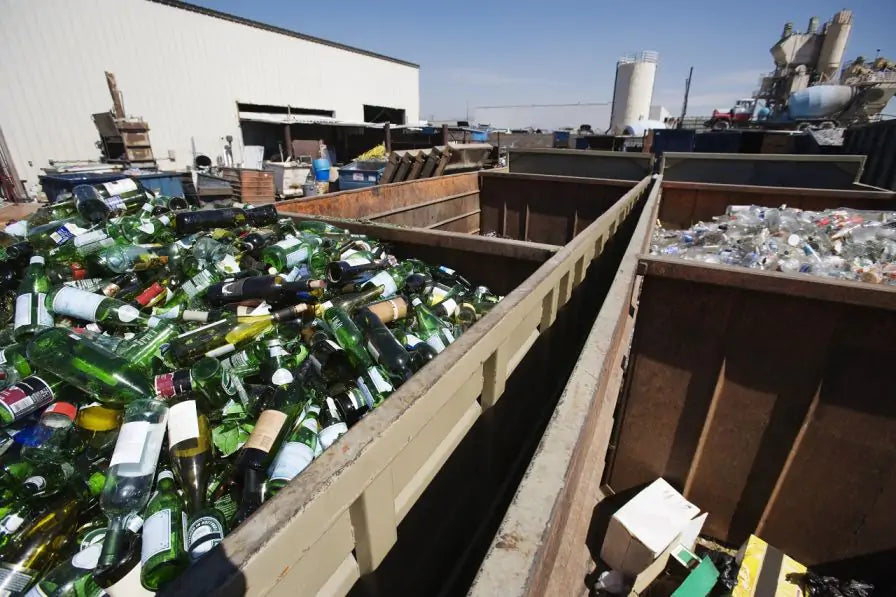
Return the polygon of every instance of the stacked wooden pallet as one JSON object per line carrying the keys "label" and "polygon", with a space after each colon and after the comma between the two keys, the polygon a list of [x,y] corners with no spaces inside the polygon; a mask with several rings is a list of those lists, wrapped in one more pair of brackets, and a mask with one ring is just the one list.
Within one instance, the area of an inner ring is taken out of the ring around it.
{"label": "stacked wooden pallet", "polygon": [[240,168],[221,168],[222,177],[230,183],[233,189],[234,197],[245,203],[266,203],[273,202],[275,197],[275,186],[273,173],[269,171]]}

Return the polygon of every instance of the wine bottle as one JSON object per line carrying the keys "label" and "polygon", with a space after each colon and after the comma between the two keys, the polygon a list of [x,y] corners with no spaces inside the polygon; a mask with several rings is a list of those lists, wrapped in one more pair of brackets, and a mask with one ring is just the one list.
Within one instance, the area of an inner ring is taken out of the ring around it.
{"label": "wine bottle", "polygon": [[396,296],[383,300],[367,304],[365,308],[369,309],[372,312],[385,324],[403,319],[407,316],[408,308],[407,299],[401,296]]}
{"label": "wine bottle", "polygon": [[263,487],[268,466],[273,456],[277,452],[285,434],[291,429],[302,410],[305,400],[302,382],[291,381],[279,387],[261,413],[249,438],[239,456],[238,470],[242,477],[242,494],[239,507],[234,519],[234,526],[238,525],[254,512],[261,504],[264,498]]}
{"label": "wine bottle", "polygon": [[411,302],[417,324],[417,328],[422,339],[439,353],[445,350],[446,346],[454,341],[454,337],[450,329],[434,314],[425,305],[419,297],[415,297]]}
{"label": "wine bottle", "polygon": [[146,589],[155,591],[183,572],[190,563],[186,554],[184,532],[186,525],[186,514],[184,510],[183,501],[176,488],[173,474],[170,470],[164,469],[159,472],[155,492],[147,505],[143,523],[141,558],[141,583]]}
{"label": "wine bottle", "polygon": [[45,305],[45,298],[50,289],[50,282],[44,270],[45,259],[40,256],[32,256],[22,278],[16,300],[15,312],[14,335],[17,340],[27,339],[40,329],[54,326],[54,322]]}
{"label": "wine bottle", "polygon": [[211,462],[211,437],[207,418],[197,410],[196,401],[186,401],[173,406],[170,411],[168,427],[169,458],[176,478],[185,495],[188,516],[186,534],[187,553],[190,559],[196,561],[222,541],[225,531],[224,515],[213,507],[206,507],[206,499]]}
{"label": "wine bottle", "polygon": [[247,222],[247,214],[245,210],[234,208],[203,210],[178,213],[175,217],[175,230],[179,237],[204,230],[211,230],[215,228],[231,228],[244,226]]}
{"label": "wine bottle", "polygon": [[23,458],[33,463],[64,463],[71,457],[70,453],[75,446],[74,420],[77,414],[77,407],[71,403],[63,402],[54,402],[44,410],[33,433],[32,438],[34,445],[26,445],[22,447],[21,453]]}
{"label": "wine bottle", "polygon": [[348,426],[332,397],[326,397],[320,409],[319,416],[319,421],[320,431],[318,435],[322,450],[326,450],[329,447],[342,435],[348,431]]}
{"label": "wine bottle", "polygon": [[326,288],[326,282],[322,280],[298,280],[288,283],[282,275],[269,275],[238,278],[230,278],[209,287],[205,300],[212,305],[219,306],[229,302],[235,302],[247,299],[260,298],[272,304],[277,304],[294,297],[296,292]]}
{"label": "wine bottle", "polygon": [[5,426],[22,419],[53,402],[60,388],[65,384],[55,376],[39,375],[31,375],[0,391],[0,425]]}
{"label": "wine bottle", "polygon": [[296,424],[284,440],[272,462],[268,472],[267,490],[272,495],[277,492],[309,465],[316,456],[320,454],[322,450],[319,443],[318,435],[320,428],[318,421],[319,406],[309,403],[304,409]]}
{"label": "wine bottle", "polygon": [[37,334],[28,345],[27,352],[29,359],[74,386],[94,396],[105,405],[123,404],[153,395],[153,386],[144,369],[122,357],[112,353],[84,337],[60,328],[49,328]]}
{"label": "wine bottle", "polygon": [[267,247],[261,253],[262,261],[277,272],[285,272],[300,263],[309,261],[316,248],[322,244],[322,239],[314,235],[308,234],[299,238],[292,236]]}
{"label": "wine bottle", "polygon": [[360,286],[360,290],[364,291],[377,286],[383,286],[384,290],[382,295],[385,297],[391,297],[395,295],[404,288],[406,278],[415,271],[418,266],[414,261],[405,261],[380,272],[365,282]]}
{"label": "wine bottle", "polygon": [[138,515],[148,503],[161,447],[165,434],[169,407],[157,400],[143,399],[129,403],[125,409],[124,419],[110,463],[100,501],[101,508],[110,521],[109,529],[105,537],[98,565],[100,569],[113,566],[119,561],[125,548],[127,519]]}
{"label": "wine bottle", "polygon": [[135,307],[120,300],[66,286],[62,286],[48,294],[46,300],[46,306],[52,313],[98,323],[119,327],[153,327],[160,322],[160,318],[148,316],[142,313]]}
{"label": "wine bottle", "polygon": [[127,178],[93,185],[78,185],[73,188],[74,202],[75,207],[80,215],[87,220],[94,223],[103,222],[114,216],[120,215],[130,210],[139,208],[147,198],[146,192],[132,179]]}
{"label": "wine bottle", "polygon": [[395,338],[379,317],[371,310],[366,307],[357,311],[353,318],[366,339],[367,352],[381,365],[385,368],[391,380],[399,384],[407,380],[413,373],[410,367],[411,358],[407,351]]}
{"label": "wine bottle", "polygon": [[97,264],[107,270],[116,273],[137,272],[154,269],[161,268],[168,264],[169,257],[155,251],[150,245],[123,245],[115,244],[100,251],[96,256]]}

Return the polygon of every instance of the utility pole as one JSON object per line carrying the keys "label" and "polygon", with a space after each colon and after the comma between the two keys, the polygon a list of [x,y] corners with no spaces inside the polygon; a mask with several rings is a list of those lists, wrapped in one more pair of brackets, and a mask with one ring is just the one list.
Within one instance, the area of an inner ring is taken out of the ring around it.
{"label": "utility pole", "polygon": [[686,80],[684,97],[682,107],[681,115],[678,123],[676,128],[682,128],[684,119],[686,115],[690,88],[692,78],[693,70],[693,66],[691,66],[689,71],[689,75]]}

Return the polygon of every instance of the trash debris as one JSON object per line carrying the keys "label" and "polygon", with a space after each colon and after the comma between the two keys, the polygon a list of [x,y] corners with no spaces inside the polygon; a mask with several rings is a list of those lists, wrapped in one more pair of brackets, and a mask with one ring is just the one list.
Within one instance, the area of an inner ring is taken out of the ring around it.
{"label": "trash debris", "polygon": [[802,273],[839,279],[873,283],[896,284],[896,212],[870,211],[841,208],[822,211],[807,211],[785,206],[774,208],[751,205],[733,205],[726,208],[725,214],[713,218],[711,222],[699,222],[686,230],[675,230],[657,226],[649,249],[651,254],[704,262],[791,273]]}
{"label": "trash debris", "polygon": [[614,570],[609,570],[601,573],[598,579],[593,586],[593,591],[604,591],[608,593],[616,595],[624,593],[627,588],[627,583],[625,577],[621,572]]}
{"label": "trash debris", "polygon": [[842,581],[833,577],[819,575],[811,571],[804,573],[792,573],[787,575],[787,580],[798,585],[808,597],[871,597],[874,591],[873,585],[855,580]]}

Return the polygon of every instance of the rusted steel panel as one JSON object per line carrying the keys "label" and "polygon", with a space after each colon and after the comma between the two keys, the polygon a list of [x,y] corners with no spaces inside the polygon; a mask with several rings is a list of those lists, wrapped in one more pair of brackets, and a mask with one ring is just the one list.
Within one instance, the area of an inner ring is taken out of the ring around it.
{"label": "rusted steel panel", "polygon": [[541,174],[628,180],[637,181],[653,172],[653,156],[649,153],[558,149],[509,149],[508,154],[508,168],[511,173]]}
{"label": "rusted steel panel", "polygon": [[730,205],[748,205],[752,204],[773,207],[784,205],[809,210],[821,210],[842,207],[849,207],[857,209],[896,209],[896,193],[888,191],[864,190],[845,190],[757,187],[680,182],[669,182],[663,179],[662,198],[659,210],[659,218],[665,224],[672,227],[687,227],[698,221],[705,221],[725,213],[725,208]]}
{"label": "rusted steel panel", "polygon": [[422,200],[450,196],[473,191],[478,193],[478,178],[476,173],[465,173],[431,179],[396,183],[328,194],[313,198],[284,201],[277,204],[279,211],[289,214],[305,214],[329,216],[344,218],[367,218],[371,215],[417,204]]}

